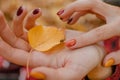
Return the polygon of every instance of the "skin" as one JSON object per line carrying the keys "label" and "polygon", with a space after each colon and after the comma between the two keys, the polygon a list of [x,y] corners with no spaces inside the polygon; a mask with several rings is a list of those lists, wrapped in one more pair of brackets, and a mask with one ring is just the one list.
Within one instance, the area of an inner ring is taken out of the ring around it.
{"label": "skin", "polygon": [[[34,15],[33,16],[32,11],[29,13],[27,13],[27,9],[23,7],[23,11],[21,15],[20,16],[16,16],[15,14],[12,25],[13,30],[8,25],[2,12],[0,12],[0,37],[1,35],[0,42],[0,56],[2,56],[6,59],[11,62],[19,65],[26,66],[28,56],[30,56],[29,62],[30,60],[29,66],[33,68],[31,72],[38,72],[46,75],[46,80],[81,80],[85,76],[93,69],[99,64],[101,63],[101,61],[105,54],[103,49],[100,46],[94,45],[89,46],[74,50],[70,50],[67,48],[63,46],[61,47],[59,46],[55,48],[50,51],[46,52],[39,52],[34,50],[30,51],[31,49],[31,48],[28,42],[26,34],[27,34],[28,25],[29,25],[29,29],[33,27],[34,24],[35,26],[35,20],[39,17],[41,16],[41,10],[38,11],[40,12]],[[66,36],[66,40],[68,40],[72,38],[72,36],[74,36],[76,37],[81,35],[81,32],[74,31],[70,30],[66,30],[65,32]],[[29,21],[33,21],[33,23],[29,23]],[[24,32],[23,28],[27,29]]]}
{"label": "skin", "polygon": [[[120,36],[120,31],[119,27],[120,23],[119,20],[120,22],[120,8],[115,6],[110,5],[103,2],[101,1],[103,0],[78,0],[70,4],[64,8],[59,11],[64,10],[64,12],[62,14],[58,15],[62,20],[68,22],[70,18],[74,19],[68,24],[73,24],[82,16],[88,13],[90,13],[94,14],[98,17],[106,21],[106,24],[94,29],[82,34],[82,35],[72,38],[76,40],[75,45],[71,46],[67,46],[69,43],[70,45],[71,40],[66,41],[66,46],[71,49],[79,48],[84,46],[88,45],[104,40],[111,38],[114,36]],[[112,52],[105,57],[103,63],[105,63],[111,58],[113,58],[115,61],[114,65],[119,64],[120,62],[120,50],[114,52]]]}

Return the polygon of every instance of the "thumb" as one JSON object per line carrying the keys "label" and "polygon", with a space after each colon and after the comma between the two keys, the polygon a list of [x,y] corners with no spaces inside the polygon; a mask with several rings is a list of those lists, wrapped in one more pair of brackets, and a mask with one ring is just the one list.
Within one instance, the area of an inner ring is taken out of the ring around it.
{"label": "thumb", "polygon": [[109,67],[113,65],[119,64],[120,62],[120,50],[114,52],[112,52],[105,56],[103,63],[105,67]]}
{"label": "thumb", "polygon": [[[40,67],[32,69],[31,73],[30,71],[30,76],[37,79],[50,80],[78,80],[78,76],[77,78],[76,74],[77,76],[76,72],[78,71],[74,71],[71,69],[65,68],[61,68],[57,69],[48,67]],[[81,80],[80,77],[79,79]]]}

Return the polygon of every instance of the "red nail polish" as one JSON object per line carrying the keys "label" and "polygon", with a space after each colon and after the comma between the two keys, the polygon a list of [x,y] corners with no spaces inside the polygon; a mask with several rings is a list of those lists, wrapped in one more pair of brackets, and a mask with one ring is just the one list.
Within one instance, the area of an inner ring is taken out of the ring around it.
{"label": "red nail polish", "polygon": [[20,6],[17,11],[17,14],[15,15],[20,16],[22,14],[23,10],[22,6]]}
{"label": "red nail polish", "polygon": [[70,18],[67,23],[68,24],[70,24],[72,22],[73,18]]}
{"label": "red nail polish", "polygon": [[39,13],[39,9],[35,9],[33,12],[34,15]]}
{"label": "red nail polish", "polygon": [[64,11],[65,10],[61,10],[57,12],[57,15],[61,15]]}
{"label": "red nail polish", "polygon": [[74,39],[73,39],[69,41],[65,44],[67,47],[71,47],[75,45],[76,44],[76,40]]}
{"label": "red nail polish", "polygon": [[63,18],[59,18],[62,20],[63,20]]}

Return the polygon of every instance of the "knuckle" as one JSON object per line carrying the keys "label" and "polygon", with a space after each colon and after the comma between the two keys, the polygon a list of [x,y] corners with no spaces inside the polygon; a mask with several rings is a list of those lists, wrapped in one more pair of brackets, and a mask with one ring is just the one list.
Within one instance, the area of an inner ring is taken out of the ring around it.
{"label": "knuckle", "polygon": [[100,39],[104,38],[104,34],[103,36],[104,32],[105,31],[101,28],[99,28],[95,30],[95,37],[96,39]]}

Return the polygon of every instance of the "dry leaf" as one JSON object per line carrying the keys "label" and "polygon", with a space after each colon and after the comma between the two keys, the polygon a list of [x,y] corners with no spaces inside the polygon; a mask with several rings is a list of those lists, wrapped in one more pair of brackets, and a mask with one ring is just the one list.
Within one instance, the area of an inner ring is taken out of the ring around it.
{"label": "dry leaf", "polygon": [[64,32],[61,30],[55,27],[48,27],[37,26],[33,27],[33,28],[29,30],[28,35],[28,39],[31,46],[33,48],[39,51],[47,51],[54,47],[55,46],[61,43],[61,41],[65,39]]}

